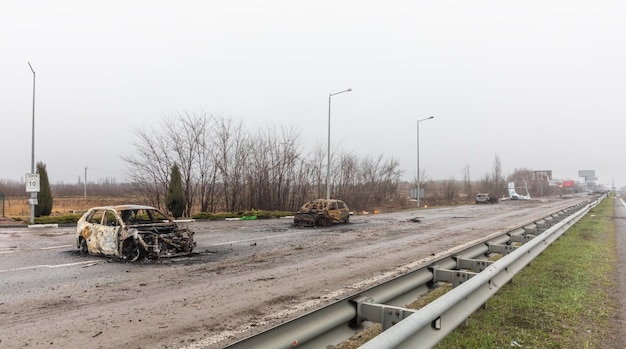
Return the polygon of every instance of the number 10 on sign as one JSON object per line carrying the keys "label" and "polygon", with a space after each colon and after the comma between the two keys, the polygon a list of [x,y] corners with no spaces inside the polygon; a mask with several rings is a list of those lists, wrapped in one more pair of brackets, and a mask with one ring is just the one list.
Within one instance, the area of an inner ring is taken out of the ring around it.
{"label": "number 10 on sign", "polygon": [[26,174],[26,192],[39,192],[40,190],[40,178],[38,173],[34,173],[36,174]]}

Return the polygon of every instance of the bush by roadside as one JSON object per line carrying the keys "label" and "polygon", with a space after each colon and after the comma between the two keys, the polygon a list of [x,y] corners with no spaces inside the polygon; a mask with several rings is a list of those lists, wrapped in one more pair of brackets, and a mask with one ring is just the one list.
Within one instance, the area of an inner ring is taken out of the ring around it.
{"label": "bush by roadside", "polygon": [[211,213],[203,212],[196,214],[192,216],[193,219],[204,220],[223,220],[227,218],[241,218],[245,219],[254,217],[254,219],[267,219],[284,217],[293,215],[293,212],[289,211],[268,211],[252,210],[254,211],[236,212],[229,212]]}

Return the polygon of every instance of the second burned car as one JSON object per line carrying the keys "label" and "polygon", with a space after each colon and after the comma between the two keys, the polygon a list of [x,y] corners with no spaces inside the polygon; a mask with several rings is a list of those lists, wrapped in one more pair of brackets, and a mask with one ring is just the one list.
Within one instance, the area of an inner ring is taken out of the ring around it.
{"label": "second burned car", "polygon": [[170,218],[154,207],[139,205],[121,205],[117,206],[107,206],[90,208],[77,222],[76,245],[82,253],[110,256],[133,262],[147,257],[152,259],[190,254],[196,244],[193,238],[194,232],[185,227],[181,227]]}
{"label": "second burned car", "polygon": [[334,199],[318,199],[306,203],[301,207],[299,211],[294,214],[294,226],[326,226],[338,223],[349,223],[350,212],[348,206],[343,201]]}

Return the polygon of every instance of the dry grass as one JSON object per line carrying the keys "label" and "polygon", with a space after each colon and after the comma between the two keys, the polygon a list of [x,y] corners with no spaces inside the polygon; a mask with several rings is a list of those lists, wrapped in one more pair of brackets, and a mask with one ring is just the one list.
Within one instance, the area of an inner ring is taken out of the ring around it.
{"label": "dry grass", "polygon": [[[87,197],[67,197],[53,198],[52,216],[57,215],[63,215],[73,213],[85,212],[88,208],[96,206],[115,205],[132,203],[137,204],[147,204],[136,197],[105,197],[89,196]],[[4,203],[4,216],[11,218],[28,218],[30,214],[30,207],[28,203],[28,199],[24,197],[6,197]],[[0,216],[2,213],[2,207],[0,207]]]}

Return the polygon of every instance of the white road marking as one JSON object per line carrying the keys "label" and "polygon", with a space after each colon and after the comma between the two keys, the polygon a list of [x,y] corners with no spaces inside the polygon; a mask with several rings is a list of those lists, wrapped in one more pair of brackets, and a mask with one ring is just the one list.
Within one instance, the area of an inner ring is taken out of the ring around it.
{"label": "white road marking", "polygon": [[[72,247],[75,245],[62,245],[58,246],[54,246],[44,247],[39,248],[39,250],[43,250],[58,249],[70,247]],[[17,250],[10,250],[6,251],[0,251],[0,254],[4,254],[13,253]]]}
{"label": "white road marking", "polygon": [[2,270],[0,270],[0,273],[25,270],[43,268],[47,268],[52,269],[56,268],[67,267],[86,264],[98,262],[97,260],[91,260],[87,261],[63,264],[53,265],[39,265],[23,267],[10,269]]}
{"label": "white road marking", "polygon": [[72,247],[75,245],[60,245],[62,246],[58,246],[44,247],[40,248],[41,250],[56,249],[61,248]]}

